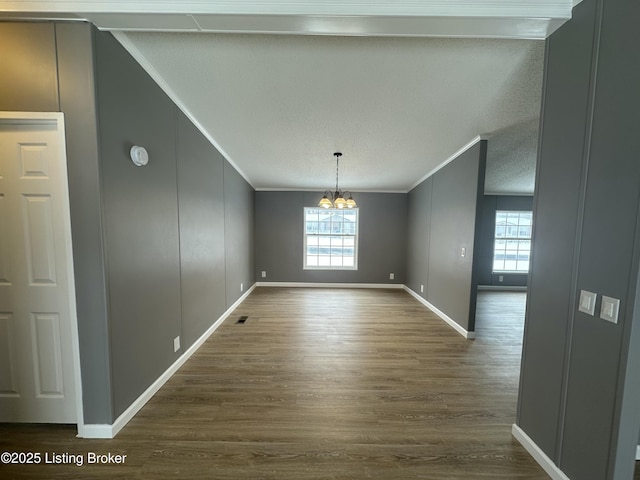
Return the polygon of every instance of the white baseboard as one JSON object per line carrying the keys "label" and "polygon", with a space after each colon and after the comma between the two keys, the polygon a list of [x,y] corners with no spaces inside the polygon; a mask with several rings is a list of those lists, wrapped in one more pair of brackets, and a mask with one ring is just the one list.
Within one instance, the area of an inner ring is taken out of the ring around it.
{"label": "white baseboard", "polygon": [[503,286],[499,285],[478,285],[477,289],[480,291],[508,291],[527,292],[528,286],[511,286],[505,285]]}
{"label": "white baseboard", "polygon": [[468,339],[475,339],[475,332],[468,331],[461,326],[451,318],[418,294],[405,285],[403,286],[405,290],[429,309],[444,321],[448,324],[455,330],[464,337]]}
{"label": "white baseboard", "polygon": [[80,438],[103,439],[108,439],[114,437],[113,429],[113,425],[107,424],[85,424],[81,431],[80,428],[77,437]]}
{"label": "white baseboard", "polygon": [[553,480],[571,480],[562,471],[518,425],[514,424],[512,426],[512,435],[528,452]]}
{"label": "white baseboard", "polygon": [[228,317],[246,298],[256,287],[255,283],[217,320],[212,325],[150,386],[118,417],[112,425],[106,424],[84,424],[82,431],[78,434],[83,438],[114,438],[117,434],[142,408],[160,389],[171,377],[198,349]]}
{"label": "white baseboard", "polygon": [[401,289],[403,288],[466,338],[471,339],[475,336],[474,332],[468,332],[449,317],[403,284],[372,284],[350,283],[315,283],[293,282],[257,282],[252,285],[232,306],[228,308],[222,316],[197,340],[149,387],[117,418],[113,424],[84,424],[78,436],[82,438],[114,438],[117,434],[161,388],[171,377],[193,354],[246,298],[256,287],[288,287],[339,288]]}
{"label": "white baseboard", "polygon": [[404,284],[385,284],[363,283],[322,283],[300,282],[258,282],[254,285],[258,287],[271,287],[300,288],[353,288],[386,289],[400,289],[404,288]]}

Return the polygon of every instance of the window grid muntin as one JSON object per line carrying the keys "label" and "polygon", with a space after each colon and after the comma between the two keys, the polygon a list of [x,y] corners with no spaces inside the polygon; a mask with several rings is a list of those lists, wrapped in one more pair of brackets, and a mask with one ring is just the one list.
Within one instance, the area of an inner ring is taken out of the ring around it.
{"label": "window grid muntin", "polygon": [[358,244],[358,225],[359,213],[357,208],[351,209],[327,209],[311,207],[304,207],[304,225],[303,268],[319,270],[357,270]]}
{"label": "window grid muntin", "polygon": [[517,211],[497,210],[494,235],[494,246],[493,269],[493,273],[527,273],[529,268],[531,249],[532,217],[532,211]]}

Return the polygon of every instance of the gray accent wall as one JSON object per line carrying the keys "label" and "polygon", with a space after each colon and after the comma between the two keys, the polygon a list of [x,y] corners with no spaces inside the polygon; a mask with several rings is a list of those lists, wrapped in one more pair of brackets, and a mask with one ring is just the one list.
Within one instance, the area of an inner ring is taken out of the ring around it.
{"label": "gray accent wall", "polygon": [[224,158],[182,113],[178,111],[177,118],[178,176],[178,197],[180,240],[182,311],[182,342],[186,347],[194,343],[211,325],[211,320],[219,317],[226,309],[225,252]]}
{"label": "gray accent wall", "polygon": [[0,77],[0,107],[6,111],[37,111],[54,112],[59,111],[57,67],[55,37],[55,27],[53,23],[19,23],[3,22],[0,29],[0,48],[2,63],[2,73]]}
{"label": "gray accent wall", "polygon": [[[0,23],[0,53],[6,73],[0,79],[0,110],[64,111],[65,121],[83,394],[85,424],[110,424],[242,295],[238,288],[231,292],[231,286],[242,282],[245,292],[255,282],[254,229],[254,190],[189,121],[110,34],[99,32],[86,23],[45,22],[39,23],[4,23]],[[135,144],[146,147],[151,158],[147,167],[135,167],[129,159],[129,148]],[[41,64],[43,81],[33,81],[33,65]],[[181,335],[181,349],[174,353],[173,339]]]}
{"label": "gray accent wall", "polygon": [[[97,79],[101,167],[108,280],[114,415],[119,416],[181,353],[174,353],[173,339],[181,334],[180,267],[176,167],[175,108],[170,100],[111,35],[97,34],[96,39]],[[136,167],[129,158],[129,150],[134,145],[144,146],[150,155],[147,167]]]}
{"label": "gray accent wall", "polygon": [[110,423],[113,417],[112,396],[106,267],[102,218],[101,176],[98,151],[99,146],[93,61],[93,33],[89,25],[74,23],[61,23],[56,25],[60,106],[65,115],[65,123],[71,218],[77,307],[85,422],[89,424],[99,424]]}
{"label": "gray accent wall", "polygon": [[[265,282],[340,283],[405,284],[406,268],[405,254],[407,223],[407,196],[402,194],[368,193],[361,192],[353,195],[359,208],[358,270],[303,270],[303,244],[304,236],[303,213],[304,207],[315,207],[322,197],[322,192],[284,192],[258,191],[255,198],[256,277],[258,281]],[[262,270],[267,272],[267,278],[260,277]],[[394,273],[394,280],[390,280],[389,273]]]}
{"label": "gray accent wall", "polygon": [[[467,331],[473,331],[475,324],[475,307],[477,284],[474,262],[477,225],[480,219],[486,162],[486,140],[482,139],[408,193],[409,216],[408,220],[409,230],[407,258],[409,288],[420,295]],[[466,251],[462,257],[462,248]]]}
{"label": "gray accent wall", "polygon": [[226,288],[226,296],[227,306],[230,306],[240,298],[255,281],[255,251],[254,242],[255,234],[254,230],[255,226],[254,210],[255,192],[241,176],[229,163],[225,162],[224,168],[225,242]]}
{"label": "gray accent wall", "polygon": [[[638,298],[640,193],[640,146],[636,138],[640,105],[640,65],[636,61],[640,35],[636,23],[640,15],[640,3],[609,0],[585,0],[575,7],[573,18],[550,37],[547,45],[540,146],[534,212],[534,236],[517,423],[570,479],[633,479],[636,446],[640,422],[640,355]],[[615,325],[599,318],[602,295],[620,299],[619,321]],[[577,311],[580,289],[598,293],[595,317]]]}

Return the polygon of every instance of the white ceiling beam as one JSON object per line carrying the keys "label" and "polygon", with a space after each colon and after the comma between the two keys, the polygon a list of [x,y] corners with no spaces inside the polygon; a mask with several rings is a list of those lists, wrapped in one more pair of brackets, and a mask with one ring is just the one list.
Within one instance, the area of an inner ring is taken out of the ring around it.
{"label": "white ceiling beam", "polygon": [[166,13],[241,14],[322,15],[442,16],[456,16],[471,17],[476,16],[505,17],[570,18],[572,6],[580,0],[399,0],[392,2],[385,0],[353,0],[349,1],[331,0],[272,0],[268,1],[246,0],[192,0],[181,2],[170,0],[151,0],[141,1],[119,0],[15,0],[13,1],[0,1],[0,11],[18,11],[106,13]]}
{"label": "white ceiling beam", "polygon": [[572,7],[581,0],[402,0],[391,2],[384,0],[353,0],[349,1],[327,0],[274,0],[268,1],[246,0],[193,0],[182,2],[170,0],[153,0],[141,1],[119,0],[102,1],[98,0],[28,0],[6,1],[0,0],[0,15],[10,16],[18,13],[43,14],[70,14],[91,21],[101,30],[122,31],[162,31],[293,34],[314,35],[417,36],[544,39],[571,17]]}
{"label": "white ceiling beam", "polygon": [[89,13],[85,16],[100,29],[110,31],[164,31],[281,34],[312,35],[369,36],[408,36],[496,38],[545,39],[567,20],[563,19],[472,17],[426,17],[318,16],[284,15],[220,15],[138,14]]}

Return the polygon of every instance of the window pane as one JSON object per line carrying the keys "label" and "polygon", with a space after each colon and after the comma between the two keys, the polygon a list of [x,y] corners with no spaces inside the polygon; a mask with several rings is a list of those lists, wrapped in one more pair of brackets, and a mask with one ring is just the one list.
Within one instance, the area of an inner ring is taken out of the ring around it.
{"label": "window pane", "polygon": [[331,209],[304,208],[304,216],[306,243],[304,261],[304,268],[337,269],[357,269],[357,236],[358,209],[341,210]]}
{"label": "window pane", "polygon": [[532,212],[500,211],[496,211],[496,218],[494,244],[494,250],[493,271],[498,272],[502,271],[527,272],[529,267],[529,260],[531,247],[532,219]]}

